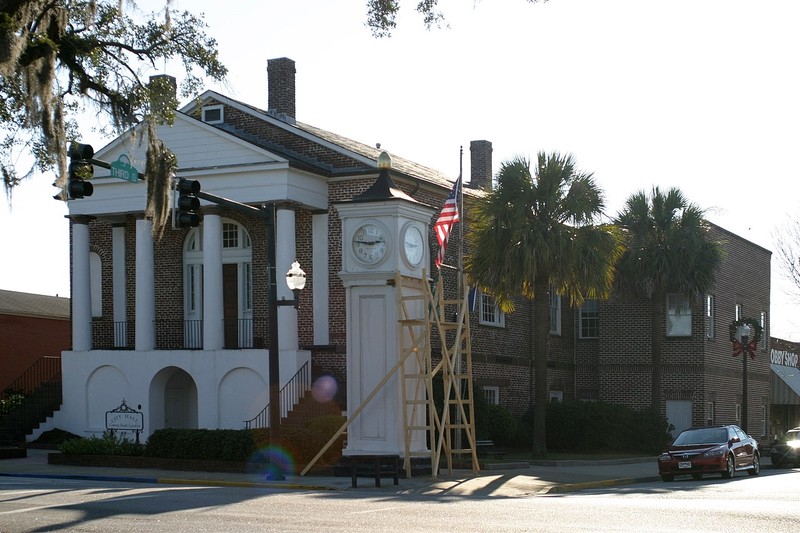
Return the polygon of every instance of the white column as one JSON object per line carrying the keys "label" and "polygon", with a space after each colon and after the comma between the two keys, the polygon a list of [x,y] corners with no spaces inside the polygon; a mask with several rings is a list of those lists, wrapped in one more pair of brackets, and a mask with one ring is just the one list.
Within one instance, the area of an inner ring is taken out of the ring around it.
{"label": "white column", "polygon": [[152,222],[142,216],[136,219],[136,259],[135,282],[135,350],[140,351],[149,351],[155,348],[155,294],[154,255],[152,231]]}
{"label": "white column", "polygon": [[92,342],[91,291],[89,249],[89,217],[72,217],[72,286],[71,291],[72,313],[72,350],[78,352],[92,350]]}
{"label": "white column", "polygon": [[126,276],[125,253],[125,226],[122,224],[116,224],[112,226],[112,279],[113,301],[114,341],[114,347],[118,348],[127,346],[127,331],[126,298],[125,282]]}
{"label": "white column", "polygon": [[223,348],[224,344],[223,278],[222,263],[222,224],[219,210],[215,207],[204,209],[203,226],[203,350],[218,350]]}
{"label": "white column", "polygon": [[329,258],[328,213],[321,213],[312,215],[312,243],[313,265],[312,271],[314,275],[312,294],[313,302],[313,325],[314,345],[329,345]]}
{"label": "white column", "polygon": [[[294,210],[277,208],[276,253],[276,278],[278,299],[293,299],[293,294],[286,283],[286,274],[291,267],[292,262],[296,260],[296,237],[295,214]],[[278,311],[279,329],[279,350],[298,350],[297,311],[291,306],[281,306]],[[297,369],[286,369],[282,367],[281,372],[282,376],[286,373],[291,377]]]}

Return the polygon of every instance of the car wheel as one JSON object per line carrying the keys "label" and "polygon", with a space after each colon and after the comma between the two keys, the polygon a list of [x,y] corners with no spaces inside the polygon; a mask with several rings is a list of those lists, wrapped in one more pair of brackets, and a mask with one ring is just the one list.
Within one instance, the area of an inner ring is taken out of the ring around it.
{"label": "car wheel", "polygon": [[732,456],[728,455],[726,464],[726,468],[722,475],[723,479],[729,479],[733,477],[734,473],[734,461]]}
{"label": "car wheel", "polygon": [[662,474],[661,477],[662,481],[667,482],[669,482],[674,481],[674,477],[676,476],[669,474]]}
{"label": "car wheel", "polygon": [[702,479],[703,478],[703,474],[701,473],[694,473],[696,474],[692,474],[693,479],[698,481]]}
{"label": "car wheel", "polygon": [[751,476],[755,476],[759,475],[760,471],[760,459],[758,454],[756,453],[753,457],[753,463],[752,468],[748,470],[748,474]]}

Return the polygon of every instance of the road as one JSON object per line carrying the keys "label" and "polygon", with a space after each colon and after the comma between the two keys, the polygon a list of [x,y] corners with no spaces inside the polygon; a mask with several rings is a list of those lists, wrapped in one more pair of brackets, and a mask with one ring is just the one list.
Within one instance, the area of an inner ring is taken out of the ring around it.
{"label": "road", "polygon": [[744,531],[797,532],[800,521],[800,469],[768,470],[756,478],[738,474],[728,482],[717,477],[700,480],[683,479],[670,483],[646,483],[571,493],[514,498],[437,496],[398,491],[390,487],[337,491],[306,491],[236,487],[186,486],[54,479],[0,478],[0,529],[2,533],[51,531],[204,532],[272,531],[289,532],[415,532],[550,531],[554,532],[587,531]]}

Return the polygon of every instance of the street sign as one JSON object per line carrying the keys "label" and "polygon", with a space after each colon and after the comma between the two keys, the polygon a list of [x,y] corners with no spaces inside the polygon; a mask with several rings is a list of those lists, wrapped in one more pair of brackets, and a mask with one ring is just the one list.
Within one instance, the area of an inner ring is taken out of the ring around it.
{"label": "street sign", "polygon": [[132,182],[138,182],[138,172],[136,168],[131,165],[129,158],[125,153],[119,156],[118,160],[111,163],[110,168],[111,176]]}

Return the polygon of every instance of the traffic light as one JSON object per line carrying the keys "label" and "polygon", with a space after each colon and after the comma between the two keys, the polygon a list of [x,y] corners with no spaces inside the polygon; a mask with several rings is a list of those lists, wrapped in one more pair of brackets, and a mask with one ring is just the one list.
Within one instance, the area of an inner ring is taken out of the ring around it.
{"label": "traffic light", "polygon": [[199,181],[181,178],[178,182],[177,189],[179,195],[177,203],[178,214],[177,212],[176,222],[178,226],[183,228],[196,227],[200,224],[200,217],[199,213],[200,205],[200,201],[196,194],[200,192],[201,188]]}
{"label": "traffic light", "polygon": [[85,180],[92,179],[94,170],[91,161],[94,155],[94,151],[92,146],[87,144],[81,144],[73,142],[70,146],[69,151],[70,162],[68,169],[68,175],[69,181],[67,189],[68,195],[70,199],[80,199],[92,195],[93,191],[93,185]]}

